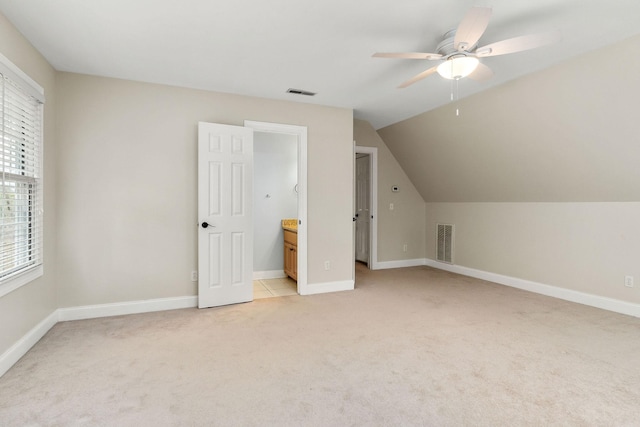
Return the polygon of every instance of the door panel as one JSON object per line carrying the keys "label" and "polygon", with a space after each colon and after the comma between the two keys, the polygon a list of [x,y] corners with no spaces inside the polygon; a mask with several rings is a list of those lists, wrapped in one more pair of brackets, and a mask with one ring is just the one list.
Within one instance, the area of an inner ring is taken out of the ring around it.
{"label": "door panel", "polygon": [[251,301],[253,297],[252,275],[253,267],[253,230],[252,207],[253,133],[252,129],[242,127],[200,122],[198,134],[198,215],[199,219],[198,244],[199,275],[198,296],[200,308]]}
{"label": "door panel", "polygon": [[[209,233],[209,259],[208,263],[209,275],[208,280],[210,288],[219,287],[221,286],[221,268],[222,262],[221,258],[222,250],[222,237],[221,233]],[[199,275],[200,281],[208,276]]]}
{"label": "door panel", "polygon": [[220,187],[222,180],[222,164],[218,162],[208,162],[209,172],[209,216],[217,216],[221,215],[221,206],[222,202],[221,199],[222,191]]}
{"label": "door panel", "polygon": [[231,264],[232,272],[232,279],[231,281],[232,285],[242,285],[245,260],[244,257],[244,247],[245,233],[234,232],[236,233],[232,233],[232,260]]}
{"label": "door panel", "polygon": [[244,204],[244,190],[247,184],[244,180],[245,178],[245,165],[240,163],[234,163],[231,165],[232,171],[232,181],[231,185],[232,197],[232,202],[231,215],[236,217],[245,215]]}
{"label": "door panel", "polygon": [[369,181],[370,173],[370,156],[366,155],[356,158],[356,245],[356,260],[369,264],[370,228],[370,185]]}

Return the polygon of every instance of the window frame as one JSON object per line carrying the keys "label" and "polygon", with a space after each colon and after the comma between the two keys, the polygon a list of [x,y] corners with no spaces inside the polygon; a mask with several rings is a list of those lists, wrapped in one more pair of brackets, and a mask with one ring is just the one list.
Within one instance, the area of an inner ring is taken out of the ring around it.
{"label": "window frame", "polygon": [[[44,178],[43,174],[44,150],[44,106],[45,100],[43,88],[2,54],[0,54],[0,74],[10,79],[29,95],[36,99],[39,103],[40,124],[39,157],[38,173],[34,180],[38,194],[34,197],[38,197],[41,203],[44,204]],[[39,233],[40,259],[35,265],[22,267],[22,268],[5,276],[4,278],[0,279],[0,297],[1,297],[40,277],[44,274],[44,219],[43,215],[44,207],[42,204],[39,209],[36,205],[35,218],[33,221],[39,221],[40,226]],[[30,178],[23,181],[28,182]]]}

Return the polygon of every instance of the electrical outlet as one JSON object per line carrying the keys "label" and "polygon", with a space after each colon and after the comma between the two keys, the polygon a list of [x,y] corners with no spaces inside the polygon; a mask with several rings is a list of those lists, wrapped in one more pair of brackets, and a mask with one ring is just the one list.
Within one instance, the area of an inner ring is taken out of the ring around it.
{"label": "electrical outlet", "polygon": [[625,276],[625,279],[624,283],[626,287],[630,287],[630,288],[634,287],[634,277],[632,276]]}
{"label": "electrical outlet", "polygon": [[330,261],[325,261],[324,264],[324,270],[330,270]]}
{"label": "electrical outlet", "polygon": [[198,281],[198,272],[197,270],[193,270],[191,273],[191,281],[194,282]]}
{"label": "electrical outlet", "polygon": [[403,252],[407,252],[408,248],[408,245],[405,243],[403,246]]}

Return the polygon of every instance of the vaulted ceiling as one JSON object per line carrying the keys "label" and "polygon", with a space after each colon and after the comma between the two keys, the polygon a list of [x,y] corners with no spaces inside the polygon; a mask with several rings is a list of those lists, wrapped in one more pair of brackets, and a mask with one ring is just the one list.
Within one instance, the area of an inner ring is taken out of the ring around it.
{"label": "vaulted ceiling", "polygon": [[[489,4],[470,1],[433,0],[328,0],[313,2],[294,0],[236,0],[232,1],[184,0],[179,2],[162,0],[113,0],[100,2],[80,0],[0,0],[0,10],[47,59],[57,70],[270,98],[313,103],[354,109],[355,117],[367,120],[377,129],[450,102],[451,83],[435,74],[405,89],[396,89],[399,84],[434,64],[425,60],[396,60],[372,58],[374,52],[412,51],[433,52],[445,32],[456,27],[468,9],[475,5],[492,6],[493,15],[488,28],[480,41],[481,45],[520,35],[553,30],[561,30],[562,41],[548,47],[510,55],[482,59],[496,73],[490,81],[480,83],[466,79],[460,82],[459,93],[463,97],[547,67],[579,54],[620,41],[640,32],[640,2],[633,0],[604,1],[600,0],[495,0]],[[289,87],[318,93],[313,98],[285,93]]]}

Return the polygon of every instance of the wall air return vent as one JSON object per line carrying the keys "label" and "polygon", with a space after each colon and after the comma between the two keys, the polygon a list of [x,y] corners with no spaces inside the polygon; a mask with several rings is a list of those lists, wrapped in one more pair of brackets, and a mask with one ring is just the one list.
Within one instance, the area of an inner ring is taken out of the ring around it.
{"label": "wall air return vent", "polygon": [[453,245],[454,225],[450,224],[437,224],[437,232],[436,257],[437,261],[453,264]]}

